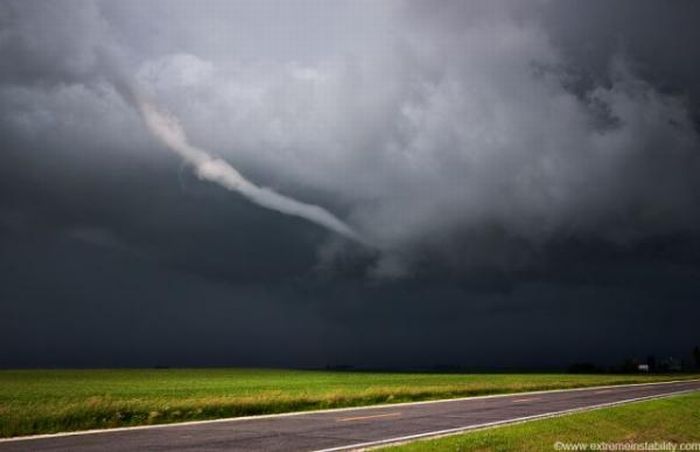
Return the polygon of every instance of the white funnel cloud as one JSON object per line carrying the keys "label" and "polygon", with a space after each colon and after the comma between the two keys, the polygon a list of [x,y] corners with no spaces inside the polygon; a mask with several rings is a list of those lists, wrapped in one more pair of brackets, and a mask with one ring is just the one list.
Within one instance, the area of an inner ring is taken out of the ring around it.
{"label": "white funnel cloud", "polygon": [[228,189],[239,193],[260,206],[289,215],[303,218],[360,243],[367,244],[364,240],[345,223],[326,210],[316,205],[304,203],[278,193],[266,188],[258,186],[248,180],[226,161],[212,156],[205,151],[190,144],[177,118],[168,113],[162,111],[149,102],[138,96],[134,96],[138,108],[147,126],[154,136],[170,149],[178,154],[186,161],[193,166],[198,177],[218,184]]}

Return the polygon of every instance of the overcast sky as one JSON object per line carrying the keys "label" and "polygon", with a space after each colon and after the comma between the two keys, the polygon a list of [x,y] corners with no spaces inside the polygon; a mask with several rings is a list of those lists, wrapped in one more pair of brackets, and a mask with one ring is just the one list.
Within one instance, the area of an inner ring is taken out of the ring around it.
{"label": "overcast sky", "polygon": [[0,1],[0,366],[106,366],[199,365],[427,367],[437,365],[521,367],[563,366],[584,360],[609,365],[650,354],[684,358],[700,340],[700,33],[700,3],[693,1],[365,1]]}

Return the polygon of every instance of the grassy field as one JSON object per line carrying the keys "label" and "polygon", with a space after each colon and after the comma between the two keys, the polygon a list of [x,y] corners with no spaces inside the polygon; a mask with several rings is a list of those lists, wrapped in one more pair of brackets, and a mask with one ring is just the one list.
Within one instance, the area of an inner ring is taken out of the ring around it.
{"label": "grassy field", "polygon": [[456,374],[410,373],[332,372],[287,370],[221,369],[168,369],[164,370],[0,370],[0,436],[5,437],[40,433],[205,419],[315,409],[514,392],[656,381],[691,377],[686,376],[532,374]]}
{"label": "grassy field", "polygon": [[484,430],[433,440],[419,441],[405,445],[390,447],[382,450],[401,452],[426,451],[477,451],[481,452],[522,451],[555,451],[554,444],[560,442],[573,444],[608,443],[627,443],[662,442],[687,443],[700,442],[700,393],[696,393],[631,404],[520,424]]}

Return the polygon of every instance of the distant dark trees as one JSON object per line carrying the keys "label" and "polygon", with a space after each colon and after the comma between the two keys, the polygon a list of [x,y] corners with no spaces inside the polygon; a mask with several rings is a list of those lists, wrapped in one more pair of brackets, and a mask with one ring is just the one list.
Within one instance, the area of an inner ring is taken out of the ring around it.
{"label": "distant dark trees", "polygon": [[638,372],[639,370],[639,365],[640,363],[638,359],[629,358],[629,359],[624,360],[624,361],[621,366],[621,372],[626,373],[631,373]]}
{"label": "distant dark trees", "polygon": [[646,363],[649,367],[649,372],[653,372],[657,370],[657,364],[656,357],[653,355],[648,355]]}
{"label": "distant dark trees", "polygon": [[695,370],[700,370],[700,346],[696,345],[692,350],[691,358],[687,355],[682,359],[670,356],[659,359],[653,354],[647,355],[646,360],[642,360],[635,358],[629,358],[625,360],[617,365],[608,367],[601,367],[589,362],[576,362],[567,367],[567,373],[629,373],[652,372],[664,373],[687,372]]}

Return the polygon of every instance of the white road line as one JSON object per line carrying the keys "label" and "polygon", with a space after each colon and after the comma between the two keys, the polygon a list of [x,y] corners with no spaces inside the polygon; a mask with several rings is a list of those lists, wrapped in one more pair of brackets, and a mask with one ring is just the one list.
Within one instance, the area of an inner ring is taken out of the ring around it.
{"label": "white road line", "polygon": [[338,422],[344,422],[370,419],[400,416],[402,412],[393,412],[395,413],[380,414],[374,415],[362,416],[343,418],[339,418],[335,420]]}
{"label": "white road line", "polygon": [[532,397],[534,398],[528,398],[516,399],[511,402],[514,403],[523,403],[532,401],[536,400],[540,400],[540,398],[536,397]]}
{"label": "white road line", "polygon": [[499,421],[468,425],[466,426],[423,433],[369,442],[360,443],[318,450],[314,452],[359,451],[377,448],[381,446],[396,445],[410,442],[421,439],[433,439],[457,434],[469,431],[507,425],[517,424],[533,420],[551,418],[608,407],[674,396],[697,391],[697,389],[691,389],[664,394],[627,399],[622,401],[610,402],[583,407],[545,413],[537,415],[526,416]]}
{"label": "white road line", "polygon": [[395,408],[419,405],[496,398],[566,392],[621,388],[675,384],[700,381],[700,379],[687,379],[685,380],[674,380],[658,382],[625,384],[546,390],[517,392],[477,396],[408,402],[359,406],[340,408],[303,411],[264,415],[256,415],[225,418],[164,424],[123,427],[64,432],[56,433],[31,435],[7,438],[0,438],[0,443],[72,436],[88,435],[152,429],[171,428],[183,426],[201,425],[218,423],[280,418],[306,415],[377,409],[390,407]]}

